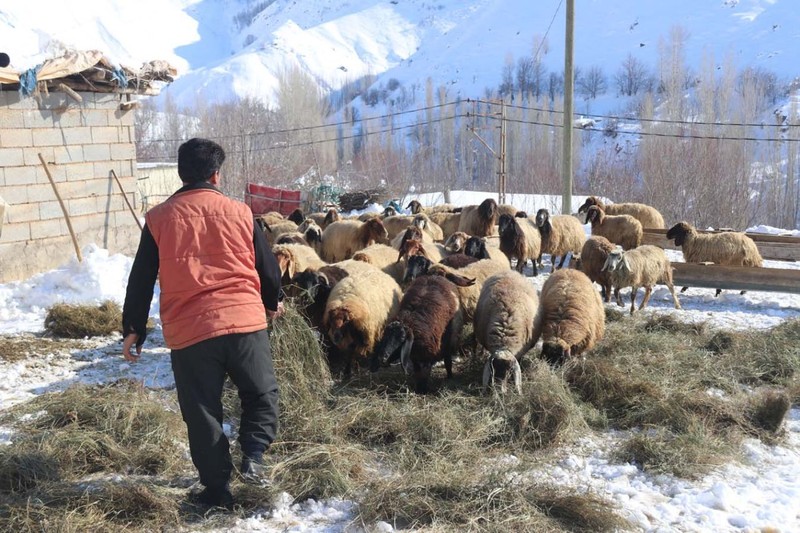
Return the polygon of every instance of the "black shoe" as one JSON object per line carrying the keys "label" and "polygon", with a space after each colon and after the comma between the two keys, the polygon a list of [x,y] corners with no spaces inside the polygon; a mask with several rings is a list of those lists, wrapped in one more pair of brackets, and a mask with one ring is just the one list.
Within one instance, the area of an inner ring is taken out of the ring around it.
{"label": "black shoe", "polygon": [[234,503],[233,496],[227,486],[222,487],[207,487],[193,497],[198,503],[212,507],[220,507],[229,510],[233,509]]}
{"label": "black shoe", "polygon": [[263,463],[263,459],[252,458],[245,455],[242,459],[240,473],[243,482],[248,484],[259,485],[263,487],[267,487],[271,485],[272,481],[269,476],[268,471],[268,467]]}

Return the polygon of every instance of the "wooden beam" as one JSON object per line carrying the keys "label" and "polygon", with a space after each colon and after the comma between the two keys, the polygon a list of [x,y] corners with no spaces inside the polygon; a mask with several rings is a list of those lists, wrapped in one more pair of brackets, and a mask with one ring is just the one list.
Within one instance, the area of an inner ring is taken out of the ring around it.
{"label": "wooden beam", "polygon": [[674,262],[670,264],[675,269],[673,279],[675,286],[700,287],[718,289],[779,292],[800,294],[800,270],[725,266],[709,264],[681,263]]}
{"label": "wooden beam", "polygon": [[[800,238],[784,236],[770,235],[750,233],[746,233],[755,243],[761,254],[764,259],[787,261],[800,261]],[[674,245],[673,241],[666,239],[666,229],[651,229],[649,228],[644,230],[642,244],[649,244],[658,246],[667,249],[681,249]],[[701,233],[721,233],[718,231],[698,231]]]}

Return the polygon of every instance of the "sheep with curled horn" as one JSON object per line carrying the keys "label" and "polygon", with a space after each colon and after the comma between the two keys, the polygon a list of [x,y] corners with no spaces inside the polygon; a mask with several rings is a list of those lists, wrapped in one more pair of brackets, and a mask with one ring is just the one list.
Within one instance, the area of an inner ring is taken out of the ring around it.
{"label": "sheep with curled horn", "polygon": [[494,199],[488,198],[478,205],[467,206],[462,209],[461,214],[458,231],[462,231],[472,236],[484,237],[494,235],[498,216],[497,202]]}
{"label": "sheep with curled horn", "polygon": [[591,206],[596,206],[604,210],[607,215],[629,215],[637,219],[641,224],[643,228],[655,228],[660,229],[666,227],[663,217],[659,211],[653,207],[646,204],[636,203],[605,204],[599,197],[593,196],[589,196],[578,210],[578,213],[586,213]]}
{"label": "sheep with curled horn", "polygon": [[500,249],[509,259],[517,259],[516,270],[522,274],[528,259],[532,260],[533,276],[538,276],[537,261],[541,251],[541,235],[536,223],[526,218],[517,218],[507,214],[502,214],[499,221]]}
{"label": "sheep with curled horn", "polygon": [[632,250],[624,251],[619,247],[609,253],[603,269],[608,272],[616,291],[617,304],[623,306],[619,293],[619,289],[631,287],[631,303],[630,314],[633,315],[635,308],[635,300],[639,287],[645,287],[645,294],[639,307],[639,311],[647,307],[651,294],[654,284],[666,284],[672,296],[675,308],[681,309],[672,281],[672,267],[663,249],[650,245],[643,245]]}
{"label": "sheep with curled horn", "polygon": [[[570,215],[557,215],[551,216],[547,209],[539,209],[535,218],[535,222],[540,231],[541,239],[541,246],[540,257],[543,252],[551,255],[551,272],[563,267],[568,255],[580,252],[586,237],[583,226],[578,219]],[[556,267],[558,257],[562,258]]]}
{"label": "sheep with curled horn", "polygon": [[364,223],[354,220],[344,220],[332,223],[322,232],[321,257],[328,262],[332,263],[351,258],[355,252],[375,243],[388,244],[387,232],[380,220],[372,219]]}
{"label": "sheep with curled horn", "polygon": [[519,360],[535,343],[533,339],[534,325],[539,304],[535,288],[520,273],[510,270],[495,275],[487,279],[482,288],[473,320],[476,342],[489,353],[483,372],[483,387],[487,388],[497,382],[501,382],[501,391],[505,392],[507,379],[511,374],[516,391],[521,394],[521,372]]}
{"label": "sheep with curled horn", "polygon": [[365,362],[373,352],[377,342],[381,338],[386,323],[397,314],[402,294],[400,287],[392,277],[373,267],[366,271],[352,273],[334,286],[327,301],[323,319],[323,328],[331,341],[345,357],[344,375],[350,375],[352,361]]}
{"label": "sheep with curled horn", "polygon": [[425,276],[415,279],[405,292],[399,306],[397,316],[385,327],[382,338],[375,348],[370,367],[373,372],[377,372],[381,366],[386,366],[399,359],[406,374],[413,377],[415,392],[422,394],[428,393],[428,380],[433,364],[443,359],[448,378],[452,378],[452,355],[457,349],[463,324],[463,318],[456,287],[453,283],[442,277],[434,276]]}
{"label": "sheep with curled horn", "polygon": [[[674,240],[675,245],[681,247],[685,261],[690,263],[710,262],[721,266],[763,267],[763,259],[754,241],[745,234],[740,232],[700,233],[689,223],[682,221],[670,228],[666,235],[667,239]],[[716,297],[721,293],[721,289],[716,289]],[[685,286],[682,291],[686,290]]]}
{"label": "sheep with curled horn", "polygon": [[564,269],[553,272],[543,285],[539,298],[539,308],[534,326],[533,340],[534,344],[541,338],[543,342],[541,357],[552,365],[557,366],[592,349],[603,338],[605,331],[605,311],[599,294],[594,288],[591,281],[584,273],[573,269]]}
{"label": "sheep with curled horn", "polygon": [[641,244],[643,236],[643,229],[641,223],[636,219],[629,215],[607,215],[599,206],[591,206],[587,211],[586,220],[591,223],[591,227],[592,235],[598,235],[606,237],[609,241],[620,246],[626,250],[634,249]]}

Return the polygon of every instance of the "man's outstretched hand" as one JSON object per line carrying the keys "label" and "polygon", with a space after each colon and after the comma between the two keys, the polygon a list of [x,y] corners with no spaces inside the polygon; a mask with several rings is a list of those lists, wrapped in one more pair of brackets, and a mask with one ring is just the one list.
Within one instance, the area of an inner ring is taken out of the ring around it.
{"label": "man's outstretched hand", "polygon": [[136,354],[132,353],[131,350],[136,344],[138,340],[139,335],[135,333],[131,333],[124,338],[123,345],[123,354],[125,359],[130,362],[137,362],[140,357],[142,349],[142,345],[136,346]]}

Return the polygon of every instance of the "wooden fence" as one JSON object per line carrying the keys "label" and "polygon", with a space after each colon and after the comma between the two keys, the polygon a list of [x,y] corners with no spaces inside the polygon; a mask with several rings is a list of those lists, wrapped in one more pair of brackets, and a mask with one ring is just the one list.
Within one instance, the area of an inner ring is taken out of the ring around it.
{"label": "wooden fence", "polygon": [[[755,243],[764,259],[787,261],[800,261],[800,238],[762,234],[746,233]],[[666,239],[666,229],[645,229],[642,244],[652,244],[667,249],[681,249],[674,245],[673,241]],[[697,230],[701,233],[719,233],[719,231],[703,231]]]}

